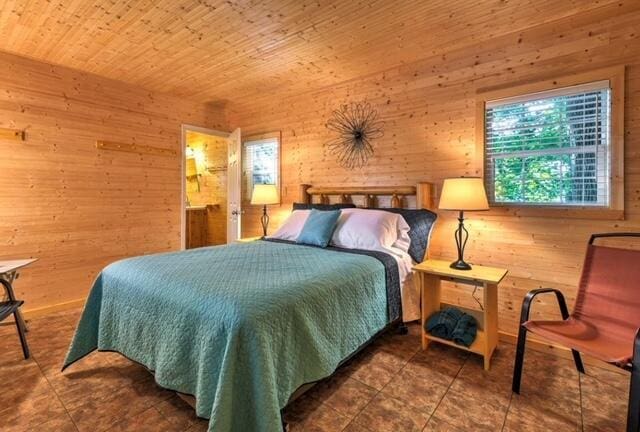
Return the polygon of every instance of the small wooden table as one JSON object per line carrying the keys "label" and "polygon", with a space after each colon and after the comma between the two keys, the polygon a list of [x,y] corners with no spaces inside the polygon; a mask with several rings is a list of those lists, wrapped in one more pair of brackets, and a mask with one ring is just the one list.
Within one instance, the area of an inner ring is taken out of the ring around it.
{"label": "small wooden table", "polygon": [[[498,285],[508,272],[504,269],[474,265],[471,270],[463,271],[450,268],[450,262],[429,259],[413,267],[421,287],[422,309],[421,331],[422,335],[422,348],[426,349],[431,341],[435,341],[484,356],[484,369],[489,370],[491,357],[498,343]],[[441,309],[441,284],[442,280],[466,285],[483,287],[483,311],[473,310],[455,306],[478,319],[479,326],[476,339],[469,348],[456,344],[452,341],[433,336],[426,332],[425,323],[430,316]]]}
{"label": "small wooden table", "polygon": [[239,238],[235,241],[242,243],[247,243],[259,240],[263,238],[262,236],[255,236],[253,237],[249,237]]}
{"label": "small wooden table", "polygon": [[[37,261],[37,258],[33,259],[6,260],[0,261],[0,279],[2,279],[9,283],[9,287],[7,295],[9,296],[10,300],[15,300],[15,296],[13,292],[13,283],[19,276],[19,270]],[[25,330],[27,330],[25,322],[20,311],[17,311],[17,316]]]}
{"label": "small wooden table", "polygon": [[0,307],[2,310],[0,313],[0,321],[13,314],[15,319],[15,323],[17,328],[25,359],[30,358],[30,353],[25,334],[27,330],[26,324],[19,309],[24,302],[16,299],[13,289],[13,283],[19,276],[19,270],[33,263],[37,259],[23,259],[17,260],[0,261],[0,284],[6,293],[9,300],[5,301],[0,298]]}

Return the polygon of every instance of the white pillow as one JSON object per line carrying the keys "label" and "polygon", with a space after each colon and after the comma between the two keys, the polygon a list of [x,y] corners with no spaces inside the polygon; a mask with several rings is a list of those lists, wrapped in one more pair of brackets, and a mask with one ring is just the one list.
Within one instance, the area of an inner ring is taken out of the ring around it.
{"label": "white pillow", "polygon": [[411,239],[409,235],[410,227],[402,215],[397,214],[398,218],[397,232],[398,234],[397,240],[393,243],[392,247],[397,248],[401,250],[406,253],[408,253],[411,243]]}
{"label": "white pillow", "polygon": [[392,247],[396,247],[406,252],[409,248],[410,240],[408,233],[410,228],[402,216],[381,210],[357,209],[348,208],[342,211],[332,238],[331,244],[338,247],[356,249],[388,251]]}
{"label": "white pillow", "polygon": [[274,234],[266,237],[275,239],[295,241],[298,237],[310,213],[310,210],[294,210],[291,214]]}

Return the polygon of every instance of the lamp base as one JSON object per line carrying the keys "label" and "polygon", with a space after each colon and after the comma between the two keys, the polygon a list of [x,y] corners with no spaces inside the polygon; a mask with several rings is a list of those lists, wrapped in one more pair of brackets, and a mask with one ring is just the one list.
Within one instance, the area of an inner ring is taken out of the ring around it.
{"label": "lamp base", "polygon": [[461,270],[471,270],[472,266],[464,261],[464,251],[468,238],[468,232],[464,226],[464,212],[460,210],[458,219],[459,225],[457,229],[454,234],[457,250],[457,260],[450,264],[450,268]]}
{"label": "lamp base", "polygon": [[263,214],[261,218],[261,222],[263,229],[263,237],[267,237],[267,229],[269,222],[269,217],[267,213],[267,207],[265,204],[263,207]]}
{"label": "lamp base", "polygon": [[464,261],[462,260],[455,260],[457,261],[450,263],[450,268],[456,269],[459,270],[471,270],[472,266]]}

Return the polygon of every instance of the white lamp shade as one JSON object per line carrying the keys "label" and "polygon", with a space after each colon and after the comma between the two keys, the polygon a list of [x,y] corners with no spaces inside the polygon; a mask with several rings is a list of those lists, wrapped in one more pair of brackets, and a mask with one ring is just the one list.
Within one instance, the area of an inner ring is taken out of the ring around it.
{"label": "white lamp shade", "polygon": [[256,205],[261,205],[278,204],[279,200],[278,191],[276,185],[260,184],[254,185],[251,200],[251,204]]}
{"label": "white lamp shade", "polygon": [[488,210],[489,206],[482,178],[452,178],[444,180],[443,186],[440,198],[439,209],[445,210],[466,211],[475,211]]}

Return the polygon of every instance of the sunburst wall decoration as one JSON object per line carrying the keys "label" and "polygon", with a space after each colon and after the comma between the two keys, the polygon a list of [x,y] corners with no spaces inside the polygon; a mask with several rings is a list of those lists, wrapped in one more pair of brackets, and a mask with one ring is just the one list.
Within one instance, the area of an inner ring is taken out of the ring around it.
{"label": "sunburst wall decoration", "polygon": [[344,167],[351,169],[363,167],[374,152],[372,140],[380,138],[384,135],[383,130],[384,122],[379,120],[377,111],[373,109],[369,103],[361,102],[342,105],[340,109],[334,111],[326,126],[331,131],[336,132],[337,136],[328,143],[328,147],[331,153],[337,155],[340,164]]}

